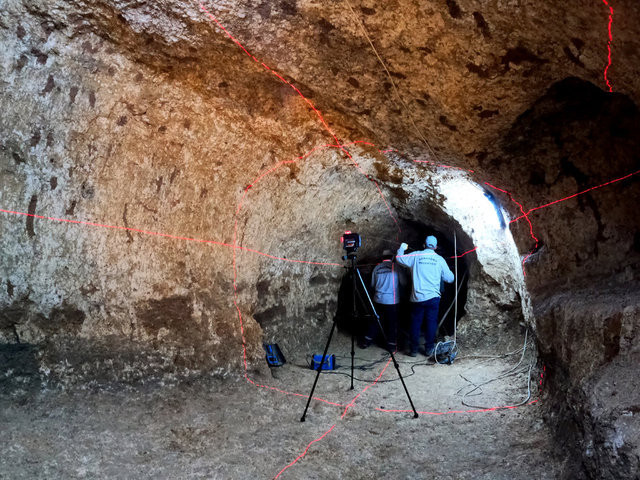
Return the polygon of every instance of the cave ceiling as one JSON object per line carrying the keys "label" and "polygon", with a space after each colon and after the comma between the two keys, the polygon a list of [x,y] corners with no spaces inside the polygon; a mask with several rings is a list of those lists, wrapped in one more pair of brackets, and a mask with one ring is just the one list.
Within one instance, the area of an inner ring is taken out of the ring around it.
{"label": "cave ceiling", "polygon": [[[283,97],[297,95],[272,74],[271,68],[295,85],[324,115],[341,141],[367,140],[381,146],[391,146],[409,154],[435,156],[437,161],[475,169],[500,156],[500,145],[506,131],[552,84],[568,77],[578,77],[608,91],[603,74],[608,62],[608,30],[610,9],[606,2],[591,0],[561,2],[440,0],[428,2],[404,1],[304,1],[248,2],[108,1],[88,2],[75,0],[54,5],[39,1],[28,8],[71,37],[92,31],[133,58],[210,97],[230,99],[235,108],[255,113],[253,90],[273,99],[270,106],[261,98],[263,114],[281,116]],[[613,89],[640,101],[640,50],[636,33],[640,10],[637,2],[615,5],[614,51],[608,78]],[[331,139],[318,123],[303,147]],[[363,26],[389,71],[387,76],[363,32]],[[300,138],[278,138],[280,142],[299,148]],[[258,61],[252,59],[226,35],[233,35]]]}

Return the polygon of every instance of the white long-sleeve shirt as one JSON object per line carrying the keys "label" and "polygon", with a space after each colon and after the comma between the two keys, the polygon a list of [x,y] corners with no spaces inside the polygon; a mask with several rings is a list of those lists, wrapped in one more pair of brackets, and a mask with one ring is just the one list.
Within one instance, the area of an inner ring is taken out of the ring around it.
{"label": "white long-sleeve shirt", "polygon": [[411,270],[413,285],[410,302],[422,302],[436,297],[440,297],[440,284],[442,280],[448,283],[452,283],[454,279],[454,275],[449,268],[445,260],[432,249],[417,251],[407,255],[404,254],[405,249],[401,247],[397,250],[396,262],[407,267]]}
{"label": "white long-sleeve shirt", "polygon": [[399,303],[400,297],[400,285],[398,273],[391,260],[385,260],[374,267],[372,274],[371,286],[375,289],[374,301],[380,304],[389,305]]}

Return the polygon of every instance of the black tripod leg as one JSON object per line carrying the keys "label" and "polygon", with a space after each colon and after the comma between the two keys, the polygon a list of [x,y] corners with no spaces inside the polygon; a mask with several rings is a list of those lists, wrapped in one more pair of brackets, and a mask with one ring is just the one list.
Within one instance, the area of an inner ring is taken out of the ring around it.
{"label": "black tripod leg", "polygon": [[350,390],[354,390],[354,366],[355,346],[355,337],[353,333],[352,332],[351,341],[351,383]]}
{"label": "black tripod leg", "polygon": [[305,421],[306,414],[314,393],[322,368],[324,365],[328,350],[337,322],[337,318],[334,318],[333,324],[325,347],[320,365],[318,369],[309,397],[302,416],[300,420],[301,422]]}
{"label": "black tripod leg", "polygon": [[351,344],[351,381],[350,390],[354,390],[354,371],[355,341],[354,336],[353,329],[357,324],[358,314],[356,302],[357,286],[356,272],[357,268],[355,263],[356,259],[354,255],[351,259],[352,291],[352,319],[353,323],[352,327]]}
{"label": "black tripod leg", "polygon": [[409,393],[403,377],[400,371],[399,366],[391,349],[389,348],[388,350],[391,356],[393,362],[398,374],[409,401],[412,409],[414,413],[414,418],[418,418],[419,416],[412,401],[411,397]]}
{"label": "black tripod leg", "polygon": [[[380,321],[380,318],[375,309],[367,290],[359,270],[357,267],[354,267],[360,280],[360,284],[366,295],[369,302],[369,305],[378,323],[379,328],[383,336],[385,343],[388,347],[388,343],[386,334]],[[390,354],[395,367],[409,401],[412,408],[414,414],[414,418],[418,418],[418,414],[413,403],[399,368],[399,365],[396,360],[391,348],[386,348]]]}

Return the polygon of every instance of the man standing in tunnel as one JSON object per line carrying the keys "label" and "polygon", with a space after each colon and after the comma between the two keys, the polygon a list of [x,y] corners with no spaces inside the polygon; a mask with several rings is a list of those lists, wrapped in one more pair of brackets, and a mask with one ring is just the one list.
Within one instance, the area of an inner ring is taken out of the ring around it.
{"label": "man standing in tunnel", "polygon": [[[387,343],[386,347],[390,352],[395,352],[397,348],[397,331],[398,305],[401,294],[400,289],[405,283],[395,267],[395,263],[393,259],[393,252],[390,250],[383,250],[383,261],[375,266],[372,273],[371,285],[374,290],[374,301],[376,310],[379,314],[381,325],[383,326]],[[360,344],[360,348],[366,348],[371,345],[379,328],[378,321],[369,323],[366,333]]]}
{"label": "man standing in tunnel", "polygon": [[418,251],[405,255],[405,251],[409,246],[403,242],[397,252],[396,262],[410,269],[413,283],[411,295],[410,356],[415,357],[418,351],[422,324],[426,321],[425,347],[425,353],[428,357],[432,356],[434,351],[441,291],[440,290],[441,281],[452,284],[454,276],[443,258],[435,252],[437,245],[437,237],[429,235],[426,239],[426,249]]}

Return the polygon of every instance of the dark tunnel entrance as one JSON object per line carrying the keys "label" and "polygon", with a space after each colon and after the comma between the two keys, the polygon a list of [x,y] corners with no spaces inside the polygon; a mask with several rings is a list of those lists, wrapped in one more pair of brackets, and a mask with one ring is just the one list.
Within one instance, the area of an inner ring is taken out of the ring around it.
{"label": "dark tunnel entrance", "polygon": [[[373,300],[374,290],[371,286],[372,273],[375,266],[382,261],[382,251],[377,255],[372,255],[370,250],[360,258],[358,255],[357,263],[363,281],[357,280],[356,301],[357,319],[353,320],[353,292],[351,272],[347,268],[340,283],[336,313],[339,331],[361,338],[371,322],[377,322],[371,312],[369,299]],[[457,322],[466,314],[465,307],[467,300],[469,273],[468,257],[457,258],[457,279],[451,284],[441,282],[441,297],[438,318],[439,327],[437,333],[437,341],[454,335],[456,315],[455,301],[456,283],[458,287]],[[438,240],[438,247],[436,253],[444,258],[451,271],[455,273],[455,257],[454,240],[434,227],[417,221],[403,220],[403,238],[409,246],[407,253],[423,249],[426,237],[433,234]],[[398,346],[399,350],[408,346],[409,336],[411,304],[409,300],[412,286],[408,268],[396,264],[396,268],[403,272],[406,282],[399,295],[398,328]],[[375,343],[380,346],[384,345],[383,337],[379,331]],[[458,239],[458,257],[462,251],[460,239]],[[362,289],[362,282],[367,287],[366,294]],[[386,247],[395,254],[396,249]]]}
{"label": "dark tunnel entrance", "polygon": [[[242,263],[243,275],[253,276],[255,284],[255,297],[247,297],[251,314],[259,327],[263,343],[278,343],[286,357],[298,356],[303,358],[313,352],[321,352],[335,316],[340,331],[345,334],[364,335],[366,322],[373,321],[365,307],[366,296],[359,300],[357,322],[352,319],[351,284],[341,258],[345,253],[339,240],[346,230],[360,234],[363,242],[356,253],[359,267],[370,295],[371,270],[382,260],[383,251],[388,249],[394,254],[402,241],[410,246],[406,253],[422,249],[427,235],[434,234],[438,240],[438,254],[445,259],[450,269],[454,272],[454,236],[457,244],[459,287],[457,317],[453,306],[455,287],[450,284],[443,285],[438,319],[443,319],[439,332],[440,339],[453,334],[458,321],[457,338],[469,349],[494,348],[496,340],[510,346],[519,341],[515,327],[523,318],[523,299],[526,295],[522,278],[521,259],[505,220],[501,206],[487,198],[486,191],[462,173],[447,171],[414,180],[437,185],[437,191],[413,196],[410,203],[398,205],[395,221],[390,221],[387,211],[378,199],[370,199],[377,209],[349,201],[340,219],[315,240],[313,249],[323,244],[326,257],[335,262],[328,266],[301,266],[285,270],[272,262],[252,266]],[[407,338],[410,316],[409,291],[407,287],[399,313],[399,344]],[[256,218],[256,224],[247,228],[256,232],[263,228],[262,219]],[[296,243],[290,250],[294,253],[301,244]],[[300,258],[307,254],[301,252],[294,255]]]}

